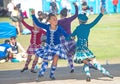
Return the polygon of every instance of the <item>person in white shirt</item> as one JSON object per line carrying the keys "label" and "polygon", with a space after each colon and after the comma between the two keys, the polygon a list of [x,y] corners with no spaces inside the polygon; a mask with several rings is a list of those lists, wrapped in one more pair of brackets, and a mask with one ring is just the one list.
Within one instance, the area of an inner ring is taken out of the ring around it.
{"label": "person in white shirt", "polygon": [[9,18],[11,15],[12,11],[13,11],[15,6],[13,2],[13,0],[12,0],[8,3],[7,7]]}

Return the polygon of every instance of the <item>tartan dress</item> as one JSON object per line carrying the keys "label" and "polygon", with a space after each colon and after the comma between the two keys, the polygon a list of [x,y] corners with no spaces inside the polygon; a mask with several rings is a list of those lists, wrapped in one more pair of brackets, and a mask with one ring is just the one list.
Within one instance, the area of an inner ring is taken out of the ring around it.
{"label": "tartan dress", "polygon": [[76,46],[76,42],[73,40],[66,41],[64,36],[60,36],[62,37],[60,39],[64,49],[66,52],[67,56],[73,56],[75,53]]}
{"label": "tartan dress", "polygon": [[27,50],[27,53],[30,55],[35,54],[35,51],[42,46],[36,44],[32,44],[30,45],[29,46]]}
{"label": "tartan dress", "polygon": [[37,50],[36,49],[35,55],[37,55],[39,57],[43,58],[45,60],[49,60],[49,61],[53,60],[54,55],[58,55],[60,59],[67,59],[66,53],[62,45],[61,44],[55,45],[56,46],[45,44],[47,45],[43,46]]}
{"label": "tartan dress", "polygon": [[74,62],[80,64],[78,63],[82,63],[82,61],[87,59],[94,58],[95,58],[95,57],[92,52],[91,52],[87,46],[87,40],[85,39],[79,39],[79,41],[81,45],[76,47],[76,50],[74,58]]}
{"label": "tartan dress", "polygon": [[84,60],[88,60],[87,59],[89,60],[91,58],[95,58],[95,57],[91,51],[92,50],[89,50],[88,46],[87,48],[88,39],[90,32],[91,28],[93,28],[98,22],[102,17],[103,15],[101,12],[96,19],[92,22],[88,24],[84,23],[85,20],[85,23],[88,19],[88,17],[87,16],[83,14],[79,14],[78,17],[79,21],[83,22],[82,23],[76,27],[76,28],[71,35],[71,37],[73,37],[77,36],[76,50],[74,58],[74,62],[76,63],[80,63]]}

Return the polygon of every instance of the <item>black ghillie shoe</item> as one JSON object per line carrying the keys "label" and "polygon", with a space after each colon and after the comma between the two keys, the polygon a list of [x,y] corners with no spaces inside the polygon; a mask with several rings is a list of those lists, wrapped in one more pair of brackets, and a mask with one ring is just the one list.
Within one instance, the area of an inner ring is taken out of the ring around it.
{"label": "black ghillie shoe", "polygon": [[35,80],[38,81],[39,81],[39,78],[44,77],[43,75],[38,75]]}
{"label": "black ghillie shoe", "polygon": [[32,73],[38,73],[34,70],[31,70]]}
{"label": "black ghillie shoe", "polygon": [[51,81],[52,80],[56,80],[57,79],[53,76],[50,76]]}
{"label": "black ghillie shoe", "polygon": [[105,74],[103,75],[112,79],[115,78],[110,74]]}
{"label": "black ghillie shoe", "polygon": [[28,66],[27,68],[23,68],[21,71],[21,72],[25,72],[23,71],[28,70]]}
{"label": "black ghillie shoe", "polygon": [[91,77],[89,76],[87,76],[86,79],[87,82],[90,82],[91,81]]}
{"label": "black ghillie shoe", "polygon": [[73,68],[70,72],[70,73],[74,73],[74,69]]}

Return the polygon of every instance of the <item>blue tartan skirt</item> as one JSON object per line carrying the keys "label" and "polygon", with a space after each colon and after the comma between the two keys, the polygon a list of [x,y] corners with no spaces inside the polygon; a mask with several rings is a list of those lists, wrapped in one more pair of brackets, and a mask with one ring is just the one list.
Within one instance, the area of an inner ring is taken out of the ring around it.
{"label": "blue tartan skirt", "polygon": [[62,45],[63,44],[60,44],[53,46],[46,44],[47,45],[43,46],[37,50],[36,49],[35,55],[45,60],[51,61],[52,60],[53,60],[54,55],[58,55],[60,59],[67,59],[66,53]]}
{"label": "blue tartan skirt", "polygon": [[67,56],[73,56],[75,53],[76,46],[76,42],[73,40],[66,41],[64,36],[61,36],[60,40],[62,44],[64,49],[66,52]]}
{"label": "blue tartan skirt", "polygon": [[88,41],[87,43],[87,40],[83,39],[80,39],[81,45],[76,47],[76,51],[74,57],[74,62],[78,64],[82,63],[84,59],[85,60],[89,60],[91,58],[95,58],[95,57],[91,51],[91,49],[90,51],[87,45]]}

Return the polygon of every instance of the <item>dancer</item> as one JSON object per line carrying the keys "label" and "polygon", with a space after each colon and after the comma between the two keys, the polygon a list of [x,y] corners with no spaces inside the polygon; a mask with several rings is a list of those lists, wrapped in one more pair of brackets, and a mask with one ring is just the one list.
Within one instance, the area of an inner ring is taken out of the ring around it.
{"label": "dancer", "polygon": [[72,38],[76,36],[77,36],[77,39],[76,50],[74,59],[76,63],[78,63],[83,62],[84,64],[84,71],[87,77],[86,76],[86,81],[91,81],[91,76],[88,64],[89,62],[90,61],[91,61],[94,67],[101,72],[106,76],[112,78],[114,77],[105,69],[96,61],[95,57],[92,52],[91,52],[87,46],[88,36],[89,38],[90,29],[98,23],[98,22],[102,17],[104,13],[104,9],[102,9],[100,14],[99,15],[94,21],[89,24],[86,24],[86,23],[88,19],[88,17],[84,14],[79,14],[78,17],[80,25],[78,25],[72,34],[71,37]]}
{"label": "dancer", "polygon": [[[58,19],[58,24],[63,27],[65,31],[69,34],[71,34],[71,22],[76,19],[76,18],[78,15],[78,8],[76,4],[77,3],[73,3],[75,7],[75,14],[72,16],[67,18],[67,9],[65,8],[61,10],[60,15],[61,19],[59,21]],[[75,55],[75,46],[76,44],[74,40],[66,41],[65,40],[63,36],[61,36],[61,41],[65,50],[66,50],[68,59],[68,62],[71,69],[70,73],[73,73],[74,71],[73,58],[74,53]],[[97,68],[95,68],[90,64],[92,63],[89,63],[89,67],[95,69]]]}
{"label": "dancer", "polygon": [[[67,15],[68,11],[66,8],[64,8],[62,9],[60,13],[60,18],[62,19],[58,20],[58,25],[62,26],[67,33],[70,34],[71,34],[71,22],[76,19],[76,18],[78,15],[78,8],[76,4],[77,3],[73,3],[73,4],[75,7],[75,14],[72,16],[67,18],[68,13]],[[75,52],[75,44],[76,44],[74,40],[66,41],[65,40],[65,39],[62,35],[61,37],[61,41],[63,45],[65,50],[66,50],[68,59],[68,62],[71,69],[70,73],[73,73],[74,71],[73,60],[73,56]]]}
{"label": "dancer", "polygon": [[56,18],[55,14],[50,13],[48,16],[48,22],[51,24],[48,24],[40,23],[35,16],[34,9],[32,12],[32,16],[33,20],[37,26],[41,27],[42,28],[46,29],[47,33],[46,32],[47,37],[46,46],[45,46],[41,48],[36,51],[36,55],[42,58],[43,58],[44,61],[43,62],[40,70],[38,74],[38,78],[37,76],[36,80],[39,80],[39,77],[42,77],[44,74],[46,70],[48,65],[48,61],[51,60],[53,60],[51,67],[50,74],[50,78],[53,80],[55,80],[54,72],[55,72],[57,66],[57,62],[59,58],[63,59],[67,59],[66,53],[63,48],[63,47],[60,42],[60,38],[61,34],[65,36],[67,39],[69,36],[64,30],[62,27],[57,25],[58,23],[57,16]]}
{"label": "dancer", "polygon": [[[21,72],[25,72],[23,71],[28,70],[28,66],[31,60],[32,55],[36,53],[33,52],[36,52],[34,51],[41,47],[41,42],[42,44],[41,39],[41,37],[46,34],[45,30],[42,29],[37,27],[34,23],[33,21],[33,26],[28,25],[23,19],[21,20],[24,26],[31,31],[31,35],[30,44],[27,51],[28,56],[24,67],[21,71]],[[32,73],[36,73],[36,71],[34,70],[36,63],[37,65],[38,60],[38,56],[35,56],[34,60],[32,64],[31,71]]]}

